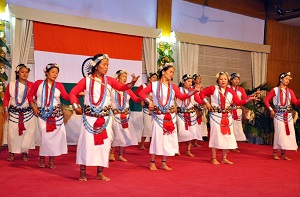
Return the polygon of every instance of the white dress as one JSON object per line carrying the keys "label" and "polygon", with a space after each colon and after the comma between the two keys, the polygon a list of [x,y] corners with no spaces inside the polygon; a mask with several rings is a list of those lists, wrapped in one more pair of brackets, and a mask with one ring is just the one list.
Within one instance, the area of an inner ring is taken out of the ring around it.
{"label": "white dress", "polygon": [[[171,134],[167,134],[165,135],[164,136],[162,127],[154,120],[152,122],[152,139],[151,141],[149,153],[151,154],[169,156],[174,156],[177,152],[178,154],[178,141],[176,123],[176,115],[175,113],[171,113],[173,123],[175,127],[175,128]],[[152,82],[152,89],[153,101],[155,106],[158,106],[158,102],[156,93],[158,86],[158,82]],[[163,85],[162,86],[162,91],[164,92],[163,97],[163,103],[166,103],[167,97],[167,93],[169,90],[167,86]],[[174,90],[171,91],[172,99],[170,103],[170,106],[174,106],[175,104],[174,100],[175,94]],[[156,114],[157,118],[161,120],[165,119],[164,118],[164,114]]]}
{"label": "white dress", "polygon": [[[184,113],[179,113],[179,111],[178,110],[176,117],[177,121],[178,139],[179,142],[184,142],[189,141],[194,139],[201,140],[202,140],[202,134],[200,129],[200,125],[198,125],[197,120],[197,116],[195,111],[191,113],[190,114],[191,119],[189,120],[191,124],[192,125],[187,127],[189,128],[186,130],[186,125],[183,117]],[[185,101],[179,100],[181,99],[176,99],[176,103],[178,107],[178,108],[182,106],[183,107],[187,107],[187,109],[192,109],[197,102],[195,101],[194,96],[194,95],[189,98],[191,99],[186,99]],[[183,87],[180,87],[181,92],[185,93],[188,93],[188,90],[184,90],[184,92],[183,91]],[[187,104],[188,102],[188,106],[186,106]]]}
{"label": "white dress", "polygon": [[[119,146],[124,147],[132,145],[137,145],[138,143],[137,136],[133,128],[133,126],[131,122],[133,120],[130,118],[129,101],[131,97],[128,93],[128,92],[132,90],[128,90],[126,98],[125,106],[123,111],[127,111],[129,114],[126,115],[127,120],[129,117],[128,124],[128,128],[123,128],[120,122],[121,120],[121,114],[114,114],[113,125],[112,125],[114,136],[113,134],[113,138],[112,147],[116,147]],[[112,105],[112,109],[113,111],[118,109],[117,102],[121,103],[120,106],[122,107],[123,102],[125,98],[124,99],[124,95],[126,95],[123,91],[118,91],[121,96],[120,97],[120,101],[116,100],[116,91],[113,89],[111,93]]]}
{"label": "white dress", "polygon": [[[11,81],[8,86],[9,86],[9,96],[10,94],[9,103],[9,117],[10,115],[9,120],[7,128],[8,130],[8,148],[9,152],[14,153],[28,153],[29,149],[35,149],[34,136],[35,132],[35,128],[36,118],[33,114],[32,110],[30,110],[24,113],[24,125],[26,129],[22,133],[24,134],[20,135],[19,136],[18,128],[19,116],[19,112],[11,112],[12,108],[16,108],[18,109],[22,108],[25,109],[29,109],[29,104],[27,98],[27,94],[26,92],[26,97],[24,102],[22,106],[17,106],[15,102],[15,93],[16,81]],[[25,87],[25,85],[21,83],[17,83],[19,88],[17,98],[19,103],[21,102],[23,95]],[[26,88],[30,89],[29,87]]]}
{"label": "white dress", "polygon": [[[238,119],[236,120],[233,119],[233,126],[234,134],[237,142],[238,141],[247,141],[247,139],[244,133],[242,125],[242,109],[239,107],[238,106],[236,110]],[[239,86],[237,90],[235,90],[237,95],[240,98],[238,99],[242,99],[242,92],[238,90],[242,88],[240,87]]]}
{"label": "white dress", "polygon": [[[277,113],[276,112],[274,119],[274,136],[273,149],[293,150],[297,150],[298,148],[296,141],[295,133],[294,124],[292,116],[292,113],[288,113],[287,117],[288,121],[288,125],[290,133],[289,135],[286,134],[286,130],[284,121],[283,120],[283,114]],[[279,106],[283,107],[280,102],[280,99],[278,95],[279,87],[276,87],[271,90],[274,91],[275,95],[273,98],[274,110],[277,110],[275,106]],[[282,94],[283,98],[282,97],[283,100],[287,100],[287,106],[292,104],[291,103],[292,94],[294,95],[293,91],[289,88],[288,98],[286,99],[286,93]]]}
{"label": "white dress", "polygon": [[[67,146],[66,133],[65,126],[63,122],[63,116],[60,116],[55,118],[56,122],[56,128],[55,130],[51,132],[47,132],[46,129],[46,121],[42,119],[39,117],[37,123],[38,121],[38,129],[40,133],[40,146],[39,155],[42,156],[58,156],[63,154],[67,154],[68,150],[67,151]],[[62,89],[58,88],[59,87],[63,87],[63,85],[56,82],[57,86],[54,91],[54,94],[53,107],[60,107],[61,103],[60,104],[60,99],[62,91]],[[43,85],[46,81],[39,82],[42,80],[40,80],[35,83],[40,83],[37,90],[36,94],[37,96],[37,106],[41,108],[41,101]],[[51,84],[48,84],[48,96],[47,100],[49,100],[51,88]]]}
{"label": "white dress", "polygon": [[[142,137],[152,137],[152,121],[155,121],[152,118],[151,113],[150,115],[148,109],[143,109],[143,126]],[[143,88],[146,88],[147,87],[144,83],[143,86]],[[152,98],[152,93],[150,93],[149,94]]]}
{"label": "white dress", "polygon": [[[109,167],[109,154],[111,146],[112,138],[113,134],[112,127],[112,118],[114,117],[108,116],[104,116],[105,122],[109,121],[106,127],[106,130],[108,138],[104,139],[104,143],[100,145],[95,145],[94,140],[94,134],[87,131],[82,121],[80,130],[81,131],[78,142],[77,149],[76,160],[76,164],[84,165],[89,166],[96,166]],[[86,77],[86,84],[84,102],[85,105],[90,105],[89,94],[88,89],[89,91],[90,78]],[[106,94],[103,107],[111,105],[111,95],[108,93],[112,91],[112,88],[108,83],[106,87],[107,89],[107,94]],[[101,87],[100,83],[94,82],[94,92],[93,96],[95,101],[99,99],[101,94],[100,93]],[[97,119],[96,117],[86,116],[87,122],[91,125],[93,125]]]}
{"label": "white dress", "polygon": [[[215,112],[211,112],[210,119],[210,133],[209,146],[210,148],[225,149],[236,149],[237,145],[235,137],[233,131],[233,121],[231,113],[228,113],[228,117],[230,133],[224,134],[222,134],[221,129],[221,125],[220,127],[222,117],[222,113]],[[211,106],[214,107],[219,107],[220,105],[220,99],[219,93],[218,86],[210,86],[212,87],[205,88],[201,93],[201,95],[203,91],[204,95],[206,91],[210,89],[211,95],[210,94],[211,102]],[[231,101],[232,103],[233,96],[231,92],[227,92],[226,98],[225,101],[225,108],[229,108],[230,110]],[[223,95],[226,91],[222,88],[221,87],[221,89]]]}

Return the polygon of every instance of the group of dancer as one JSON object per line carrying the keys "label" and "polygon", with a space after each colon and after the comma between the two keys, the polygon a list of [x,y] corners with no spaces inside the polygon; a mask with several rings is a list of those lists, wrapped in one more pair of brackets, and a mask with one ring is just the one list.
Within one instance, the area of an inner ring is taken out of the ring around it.
{"label": "group of dancer", "polygon": [[[109,166],[109,160],[115,161],[115,148],[119,147],[117,159],[124,162],[128,161],[124,156],[124,147],[138,144],[137,136],[134,132],[130,116],[129,102],[130,98],[135,102],[142,103],[144,124],[140,148],[145,149],[144,143],[147,137],[151,138],[149,151],[150,155],[149,170],[158,170],[156,163],[156,155],[162,156],[160,169],[173,170],[167,164],[167,157],[179,154],[179,142],[186,142],[186,154],[192,158],[191,147],[195,140],[202,140],[202,136],[207,134],[205,108],[209,111],[210,134],[209,139],[209,146],[212,152],[211,163],[217,165],[221,163],[217,158],[217,148],[222,150],[221,164],[234,164],[227,157],[228,149],[237,149],[237,141],[247,140],[242,130],[241,111],[240,106],[252,100],[258,100],[259,90],[248,97],[244,89],[238,86],[240,78],[239,73],[233,73],[229,76],[227,72],[219,72],[216,76],[216,85],[203,88],[199,82],[201,82],[201,76],[197,74],[191,75],[185,74],[178,86],[171,82],[175,71],[174,66],[168,63],[160,67],[157,73],[150,73],[148,83],[141,86],[133,93],[131,89],[135,84],[139,77],[132,74],[131,83],[126,83],[128,73],[125,69],[117,71],[115,78],[106,75],[109,67],[109,56],[105,54],[98,54],[83,63],[91,66],[88,74],[76,84],[68,95],[62,83],[56,82],[59,72],[59,64],[49,63],[44,70],[46,79],[32,83],[27,80],[30,70],[26,64],[19,64],[16,69],[16,80],[9,83],[5,92],[4,105],[4,121],[8,121],[8,141],[9,161],[13,161],[16,154],[22,154],[23,161],[28,161],[28,150],[34,148],[34,136],[36,120],[40,134],[39,167],[55,168],[54,157],[67,153],[66,131],[63,121],[63,113],[59,97],[70,101],[76,114],[82,114],[82,122],[77,146],[76,163],[80,165],[80,181],[87,181],[86,166],[97,166],[96,178],[105,181],[111,180],[103,174],[103,170]],[[285,150],[297,150],[297,146],[291,112],[291,104],[300,105],[300,100],[297,100],[292,90],[287,87],[291,79],[290,73],[284,73],[279,76],[279,85],[271,90],[264,101],[274,120],[275,129],[273,158],[278,160],[277,149],[281,150],[281,159],[290,160],[285,154]],[[84,95],[84,105],[80,106],[79,97]],[[274,111],[268,102],[273,99]],[[50,158],[47,166],[45,161],[46,156]]]}

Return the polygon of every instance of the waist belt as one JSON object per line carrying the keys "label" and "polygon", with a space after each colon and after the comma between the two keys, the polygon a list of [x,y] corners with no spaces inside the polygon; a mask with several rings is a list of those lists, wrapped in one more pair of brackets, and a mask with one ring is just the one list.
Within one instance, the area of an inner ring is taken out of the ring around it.
{"label": "waist belt", "polygon": [[103,107],[101,111],[99,112],[92,111],[94,110],[88,105],[84,105],[84,114],[88,116],[95,117],[101,117],[108,116],[110,113],[111,107],[110,105],[108,106]]}
{"label": "waist belt", "polygon": [[175,111],[175,106],[172,106],[167,110],[163,113],[157,106],[154,106],[154,110],[153,111],[154,113],[159,115],[160,114],[174,113]]}
{"label": "waist belt", "polygon": [[195,108],[193,107],[186,109],[185,109],[178,107],[177,110],[178,113],[194,113],[195,112]]}
{"label": "waist belt", "polygon": [[227,107],[223,109],[221,107],[217,106],[212,106],[211,111],[217,113],[230,113],[231,112],[231,108],[229,107]]}
{"label": "waist belt", "polygon": [[125,110],[112,109],[113,114],[126,114],[126,115],[130,113],[130,109],[128,108],[123,109]]}
{"label": "waist belt", "polygon": [[14,113],[18,113],[22,112],[25,113],[31,111],[32,111],[32,109],[29,105],[29,107],[19,108],[16,106],[9,106],[8,111]]}
{"label": "waist belt", "polygon": [[[61,116],[63,116],[63,112],[61,106],[62,105],[58,105],[54,106],[54,107],[52,111],[52,113],[50,117],[57,118]],[[48,107],[47,107],[45,111],[48,112],[50,111]],[[42,108],[40,107],[38,107],[38,109],[40,112]]]}

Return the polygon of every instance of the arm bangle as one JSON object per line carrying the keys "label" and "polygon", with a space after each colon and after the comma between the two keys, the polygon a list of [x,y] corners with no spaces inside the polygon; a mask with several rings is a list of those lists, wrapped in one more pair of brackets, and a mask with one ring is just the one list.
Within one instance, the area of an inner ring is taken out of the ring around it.
{"label": "arm bangle", "polygon": [[208,101],[205,97],[203,100],[206,104]]}
{"label": "arm bangle", "polygon": [[80,108],[79,107],[77,103],[73,103],[72,105],[74,109]]}
{"label": "arm bangle", "polygon": [[6,107],[4,107],[4,111],[8,111],[8,108]]}
{"label": "arm bangle", "polygon": [[273,110],[271,106],[270,105],[269,109],[271,112]]}
{"label": "arm bangle", "polygon": [[151,100],[148,98],[144,99],[149,103]]}

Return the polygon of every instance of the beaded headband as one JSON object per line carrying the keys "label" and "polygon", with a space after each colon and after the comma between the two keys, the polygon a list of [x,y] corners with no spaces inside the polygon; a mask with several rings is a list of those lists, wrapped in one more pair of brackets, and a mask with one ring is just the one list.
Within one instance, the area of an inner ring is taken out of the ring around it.
{"label": "beaded headband", "polygon": [[108,59],[109,61],[109,56],[106,54],[103,55],[99,57],[93,61],[91,63],[92,68],[93,67],[99,63],[102,59]]}
{"label": "beaded headband", "polygon": [[16,72],[18,72],[21,68],[25,68],[29,70],[31,69],[27,66],[28,65],[23,64],[19,64],[16,68]]}
{"label": "beaded headband", "polygon": [[216,74],[216,78],[218,78],[222,75],[226,75],[229,79],[229,76],[227,72],[221,71],[223,72],[220,72]]}
{"label": "beaded headband", "polygon": [[289,78],[292,79],[291,74],[290,72],[286,72],[288,73],[283,73],[280,75],[280,79],[282,79],[286,77],[287,76],[291,77]]}
{"label": "beaded headband", "polygon": [[58,68],[59,68],[59,64],[55,63],[48,63],[50,64],[46,65],[45,69],[42,71],[47,72],[47,70],[51,70],[50,69],[55,67]]}
{"label": "beaded headband", "polygon": [[230,77],[230,80],[234,79],[236,77],[240,78],[240,74],[238,73],[232,73]]}
{"label": "beaded headband", "polygon": [[120,75],[124,74],[128,75],[128,72],[124,69],[120,70],[118,70],[115,75],[116,80]]}

